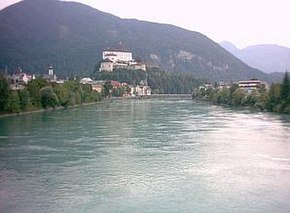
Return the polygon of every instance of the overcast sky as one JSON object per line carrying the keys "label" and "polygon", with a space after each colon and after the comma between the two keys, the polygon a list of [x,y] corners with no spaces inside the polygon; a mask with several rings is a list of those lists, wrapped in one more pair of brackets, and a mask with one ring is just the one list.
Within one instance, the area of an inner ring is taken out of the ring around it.
{"label": "overcast sky", "polygon": [[[230,41],[240,48],[250,45],[257,44],[277,44],[290,47],[290,25],[288,20],[290,20],[290,0],[74,0],[92,6],[102,11],[114,14],[122,18],[134,18],[149,21],[172,24],[191,30],[200,32],[217,42],[225,40]],[[0,9],[1,9],[20,0],[0,0]]]}

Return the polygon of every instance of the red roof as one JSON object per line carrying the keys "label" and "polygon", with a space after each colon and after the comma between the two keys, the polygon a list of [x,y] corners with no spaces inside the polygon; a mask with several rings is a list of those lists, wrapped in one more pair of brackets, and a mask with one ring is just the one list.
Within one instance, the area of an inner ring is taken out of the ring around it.
{"label": "red roof", "polygon": [[120,87],[123,85],[121,83],[117,81],[112,80],[110,81],[112,86]]}

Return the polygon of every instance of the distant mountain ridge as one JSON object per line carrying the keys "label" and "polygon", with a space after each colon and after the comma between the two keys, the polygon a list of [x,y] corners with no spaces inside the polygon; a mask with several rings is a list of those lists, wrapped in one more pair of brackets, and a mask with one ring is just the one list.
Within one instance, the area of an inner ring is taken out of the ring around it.
{"label": "distant mountain ridge", "polygon": [[57,75],[77,75],[81,76],[88,75],[94,70],[94,66],[101,60],[101,53],[104,48],[117,46],[121,42],[133,52],[133,57],[138,57],[151,66],[157,66],[164,70],[174,72],[191,72],[195,77],[204,78],[216,81],[225,81],[255,78],[271,81],[272,77],[256,69],[250,67],[208,38],[200,33],[183,29],[172,25],[154,23],[130,19],[123,19],[79,3],[54,0],[25,0],[0,11],[0,69],[7,67],[11,72],[20,64],[24,70],[36,73],[44,73],[49,65],[54,65]]}
{"label": "distant mountain ridge", "polygon": [[290,71],[290,48],[285,47],[277,45],[268,44],[260,45],[255,45],[247,47],[243,49],[239,49],[231,43],[227,41],[225,41],[219,44],[238,58],[245,62],[248,65],[268,73],[285,72],[286,70]]}

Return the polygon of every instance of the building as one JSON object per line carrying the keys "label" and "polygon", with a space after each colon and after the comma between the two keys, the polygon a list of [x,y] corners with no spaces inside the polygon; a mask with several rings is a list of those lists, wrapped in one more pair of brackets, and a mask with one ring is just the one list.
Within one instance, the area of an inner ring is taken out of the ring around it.
{"label": "building", "polygon": [[16,72],[16,73],[11,76],[8,76],[8,80],[10,85],[10,88],[13,90],[19,90],[24,89],[24,85],[25,85],[30,81],[34,79],[35,79],[35,75],[29,75],[23,72],[21,68],[19,66]]}
{"label": "building", "polygon": [[105,59],[100,62],[100,66],[99,71],[105,71],[112,72],[114,68],[114,62],[108,58],[106,59]]}
{"label": "building", "polygon": [[48,81],[51,82],[57,82],[57,77],[54,73],[54,70],[52,65],[51,64],[48,68],[48,74],[44,74],[43,78]]}
{"label": "building", "polygon": [[256,90],[260,88],[265,88],[267,90],[269,89],[269,85],[265,82],[261,82],[260,80],[256,79],[250,79],[252,80],[244,81],[239,81],[238,84],[239,88],[241,88],[247,92],[247,93],[251,93],[254,90]]}
{"label": "building", "polygon": [[211,83],[207,83],[199,87],[199,90],[204,90],[213,89],[214,87],[215,86]]}
{"label": "building", "polygon": [[100,93],[102,92],[104,84],[105,84],[105,81],[93,81],[91,85],[92,85],[92,90],[96,91]]}
{"label": "building", "polygon": [[93,82],[94,81],[90,78],[82,78],[80,81],[81,84],[92,84]]}
{"label": "building", "polygon": [[104,50],[102,54],[103,56],[103,60],[108,59],[114,62],[115,63],[120,62],[118,61],[124,62],[128,62],[133,60],[132,56],[132,52],[129,51],[124,49],[106,49],[108,50]]}
{"label": "building", "polygon": [[133,96],[150,96],[152,93],[152,91],[150,87],[148,86],[136,85],[138,86],[131,86],[131,90],[130,95]]}
{"label": "building", "polygon": [[139,60],[138,61],[134,59],[133,60],[132,53],[124,48],[120,48],[118,49],[109,49],[103,50],[102,55],[102,60],[100,63],[99,71],[107,71],[111,72],[115,69],[121,69],[138,70],[142,70],[146,71],[146,65]]}
{"label": "building", "polygon": [[146,71],[146,65],[145,64],[140,62],[135,62],[137,63],[131,63],[129,67],[129,69],[136,70],[141,70]]}
{"label": "building", "polygon": [[133,96],[150,96],[152,94],[152,90],[151,89],[148,85],[148,83],[147,78],[146,80],[142,80],[139,85],[133,86],[131,86],[131,88],[130,95]]}

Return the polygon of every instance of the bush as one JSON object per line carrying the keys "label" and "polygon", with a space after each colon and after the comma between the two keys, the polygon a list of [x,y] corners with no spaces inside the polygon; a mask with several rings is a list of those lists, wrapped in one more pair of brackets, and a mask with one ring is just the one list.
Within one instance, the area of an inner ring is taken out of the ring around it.
{"label": "bush", "polygon": [[50,86],[47,86],[45,87],[40,90],[41,94],[41,103],[42,107],[46,109],[46,108],[50,107],[55,108],[57,106],[59,101],[58,102],[58,98],[57,96],[53,90],[54,89]]}

